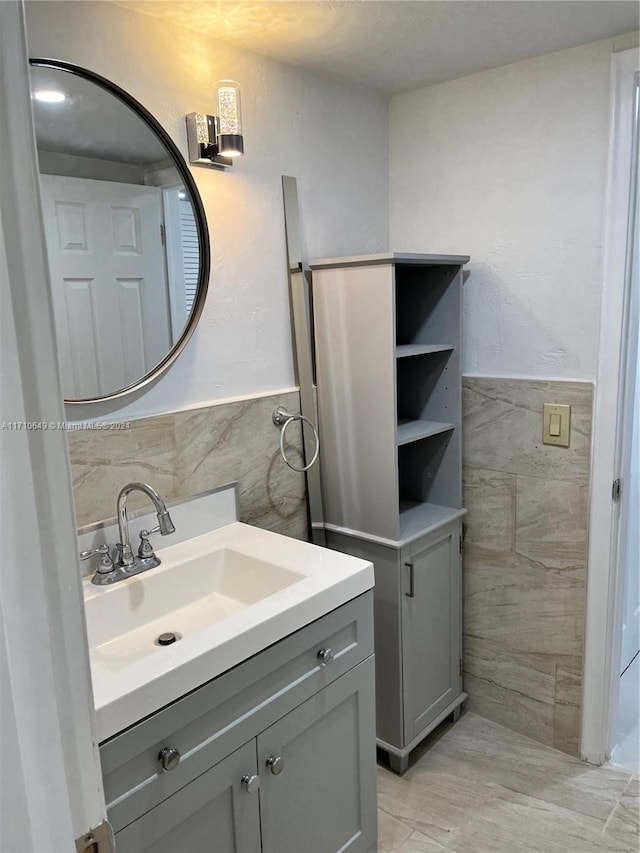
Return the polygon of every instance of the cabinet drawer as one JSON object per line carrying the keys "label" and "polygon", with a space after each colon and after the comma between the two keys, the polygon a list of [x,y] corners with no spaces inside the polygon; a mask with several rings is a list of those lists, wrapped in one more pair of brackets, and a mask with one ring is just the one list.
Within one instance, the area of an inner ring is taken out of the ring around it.
{"label": "cabinet drawer", "polygon": [[[372,592],[368,592],[289,636],[101,745],[100,753],[109,821],[117,831],[184,786],[287,713],[373,653]],[[178,749],[181,757],[177,766],[169,772],[162,771],[157,757],[163,748]],[[332,649],[334,659],[324,665],[318,658],[321,649]]]}

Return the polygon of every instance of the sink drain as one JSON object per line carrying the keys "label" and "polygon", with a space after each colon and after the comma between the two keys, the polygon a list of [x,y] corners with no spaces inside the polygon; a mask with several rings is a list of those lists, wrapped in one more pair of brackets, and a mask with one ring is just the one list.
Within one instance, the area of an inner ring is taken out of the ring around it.
{"label": "sink drain", "polygon": [[166,632],[159,635],[154,642],[157,646],[168,646],[174,644],[178,640],[182,638],[182,635],[176,632]]}

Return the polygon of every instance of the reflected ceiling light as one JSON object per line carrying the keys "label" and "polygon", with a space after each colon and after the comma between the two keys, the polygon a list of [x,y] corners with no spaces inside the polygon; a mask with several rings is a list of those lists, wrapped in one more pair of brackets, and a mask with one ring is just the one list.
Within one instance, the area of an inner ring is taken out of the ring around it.
{"label": "reflected ceiling light", "polygon": [[62,92],[55,90],[35,90],[32,96],[37,100],[44,103],[60,103],[66,100],[66,95]]}
{"label": "reflected ceiling light", "polygon": [[187,115],[187,132],[190,162],[225,167],[231,166],[234,158],[244,153],[240,96],[240,87],[236,81],[224,80],[215,84],[217,115],[194,113]]}

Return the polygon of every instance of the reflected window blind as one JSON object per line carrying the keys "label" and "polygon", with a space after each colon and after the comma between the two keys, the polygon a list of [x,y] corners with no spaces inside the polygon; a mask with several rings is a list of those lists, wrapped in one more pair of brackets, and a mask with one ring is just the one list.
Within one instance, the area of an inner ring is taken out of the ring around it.
{"label": "reflected window blind", "polygon": [[184,276],[186,311],[187,317],[192,309],[197,287],[199,263],[199,249],[196,223],[191,202],[187,199],[181,199],[180,204],[180,222]]}

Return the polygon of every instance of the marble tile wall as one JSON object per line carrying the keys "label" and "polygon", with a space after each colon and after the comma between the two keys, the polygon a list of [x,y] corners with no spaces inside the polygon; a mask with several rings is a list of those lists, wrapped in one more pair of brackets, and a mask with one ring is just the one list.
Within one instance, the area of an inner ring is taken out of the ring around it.
{"label": "marble tile wall", "polygon": [[[299,394],[292,392],[217,405],[194,410],[133,420],[127,430],[81,430],[68,433],[77,521],[78,526],[114,516],[118,491],[127,482],[138,480],[149,483],[166,499],[187,496],[235,481],[239,483],[240,520],[270,530],[303,539],[307,539],[306,479],[287,467],[279,454],[279,431],[270,420],[274,406],[281,405],[293,411],[299,411]],[[301,465],[300,432],[294,423],[287,432],[288,451],[294,464]],[[134,508],[145,499],[133,493],[130,500]]]}
{"label": "marble tile wall", "polygon": [[[592,385],[588,383],[476,378],[465,378],[463,385],[464,504],[467,508],[464,561],[464,677],[470,708],[478,714],[575,756],[579,747],[584,631],[592,405]],[[542,444],[542,415],[544,403],[570,403],[572,417],[569,449]]]}

